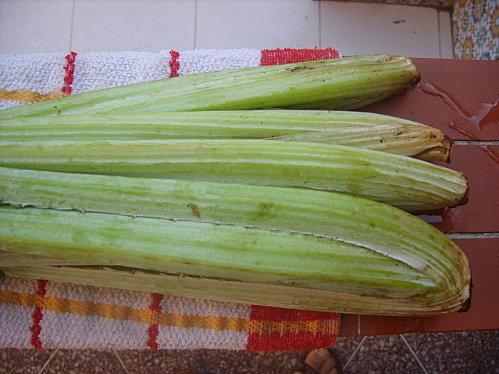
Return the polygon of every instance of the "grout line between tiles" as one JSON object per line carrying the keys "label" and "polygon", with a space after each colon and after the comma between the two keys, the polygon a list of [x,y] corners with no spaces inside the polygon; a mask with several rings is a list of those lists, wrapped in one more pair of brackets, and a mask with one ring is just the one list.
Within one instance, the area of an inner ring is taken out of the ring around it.
{"label": "grout line between tiles", "polygon": [[486,233],[459,233],[447,234],[448,237],[452,239],[495,239],[499,238],[499,233],[497,232],[488,232]]}
{"label": "grout line between tiles", "polygon": [[70,29],[69,48],[68,52],[69,54],[72,50],[73,37],[74,23],[75,10],[76,4],[76,0],[73,0],[72,4],[71,19]]}
{"label": "grout line between tiles", "polygon": [[58,348],[54,350],[54,351],[49,357],[45,363],[38,372],[38,374],[44,373],[43,372],[46,368],[55,355],[59,350],[59,348]]}
{"label": "grout line between tiles", "polygon": [[343,365],[342,370],[344,371],[360,349],[366,338],[366,336],[364,336],[361,340],[356,348],[345,364]]}
{"label": "grout line between tiles", "polygon": [[428,374],[428,371],[419,358],[408,342],[404,335],[400,334],[399,335],[401,339],[402,339],[409,350],[417,362],[418,364],[425,374]]}
{"label": "grout line between tiles", "polygon": [[198,0],[195,0],[194,20],[194,42],[193,47],[194,51],[196,49],[197,31],[197,27],[198,9]]}
{"label": "grout line between tiles", "polygon": [[437,14],[437,19],[438,37],[439,54],[439,58],[442,58],[442,54],[441,41],[442,35],[440,19],[440,11],[438,10],[436,10]]}
{"label": "grout line between tiles", "polygon": [[129,374],[129,372],[125,364],[121,358],[118,353],[114,348],[113,350],[114,354],[115,354],[117,359],[121,365],[126,374]]}
{"label": "grout line between tiles", "polygon": [[454,11],[454,7],[452,10],[448,10],[445,12],[449,12],[450,16],[450,28],[451,36],[452,50],[452,54],[453,58],[456,58],[455,49],[454,29],[453,15]]}
{"label": "grout line between tiles", "polygon": [[318,17],[319,37],[319,48],[322,49],[322,27],[321,14],[322,0],[319,0],[318,3]]}
{"label": "grout line between tiles", "polygon": [[495,140],[489,141],[485,141],[467,140],[455,140],[454,139],[453,144],[462,145],[469,145],[488,146],[492,146],[499,145],[499,141]]}

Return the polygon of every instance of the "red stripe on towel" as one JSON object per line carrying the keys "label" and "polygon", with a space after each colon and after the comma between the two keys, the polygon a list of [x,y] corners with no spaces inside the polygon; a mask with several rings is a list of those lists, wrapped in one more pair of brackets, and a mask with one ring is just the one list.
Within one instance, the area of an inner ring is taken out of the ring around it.
{"label": "red stripe on towel", "polygon": [[64,79],[64,84],[61,90],[63,93],[68,95],[71,94],[74,77],[75,61],[76,61],[77,53],[73,51],[71,51],[71,53],[65,56],[66,62],[64,69],[66,73]]}
{"label": "red stripe on towel", "polygon": [[33,324],[30,328],[31,334],[31,343],[34,348],[38,349],[42,349],[42,342],[40,338],[41,328],[41,322],[43,318],[42,307],[44,298],[46,294],[46,290],[47,280],[37,280],[37,288],[36,295],[37,297],[36,301],[36,305],[32,314]]}
{"label": "red stripe on towel", "polygon": [[169,77],[178,77],[179,75],[180,64],[179,61],[180,54],[178,51],[172,50],[171,49],[170,54],[171,57],[169,62],[170,72]]}
{"label": "red stripe on towel", "polygon": [[284,325],[290,322],[300,321],[305,322],[308,331],[298,331],[294,332],[284,331],[281,333],[277,332],[253,331],[250,330],[246,349],[249,351],[263,351],[300,350],[309,350],[317,348],[332,347],[339,332],[339,314],[335,313],[296,310],[252,305],[250,316],[250,326],[252,321],[265,321],[280,322]]}
{"label": "red stripe on towel", "polygon": [[342,55],[336,50],[331,48],[319,49],[291,49],[287,48],[285,49],[262,50],[260,64],[261,66],[276,65],[300,62],[315,60],[339,58]]}
{"label": "red stripe on towel", "polygon": [[148,337],[147,346],[152,350],[157,350],[158,348],[157,338],[159,331],[158,324],[158,320],[161,313],[161,302],[164,295],[153,293],[151,295],[151,303],[149,309],[151,312],[153,321],[156,322],[151,323],[147,331]]}

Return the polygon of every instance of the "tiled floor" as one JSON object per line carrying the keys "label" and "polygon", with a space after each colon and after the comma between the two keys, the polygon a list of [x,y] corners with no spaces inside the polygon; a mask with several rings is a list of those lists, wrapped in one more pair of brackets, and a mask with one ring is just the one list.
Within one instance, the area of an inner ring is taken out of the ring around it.
{"label": "tiled floor", "polygon": [[[258,353],[210,350],[180,351],[109,351],[105,352],[93,351],[70,351],[64,350],[50,351],[19,350],[7,349],[0,351],[0,373],[176,373],[208,374],[214,373],[292,373],[303,368],[303,363],[307,352]],[[486,332],[478,332],[439,334],[413,334],[359,338],[339,338],[335,350],[343,366],[344,373],[499,373],[499,332]]]}
{"label": "tiled floor", "polygon": [[71,0],[0,0],[0,53],[66,52],[70,49],[80,51],[142,50],[155,51],[166,49],[221,48],[336,47],[346,55],[387,52],[418,57],[433,57],[452,58],[451,22],[449,13],[431,8],[409,6],[305,0]]}

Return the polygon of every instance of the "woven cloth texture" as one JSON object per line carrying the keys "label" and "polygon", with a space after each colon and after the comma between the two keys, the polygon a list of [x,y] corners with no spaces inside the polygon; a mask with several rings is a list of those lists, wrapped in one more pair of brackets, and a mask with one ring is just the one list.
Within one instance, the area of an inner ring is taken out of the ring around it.
{"label": "woven cloth texture", "polygon": [[[259,351],[272,351],[306,349],[333,346],[339,330],[339,315],[335,313],[313,312],[196,299],[42,280],[33,280],[7,276],[0,286],[0,347],[32,348],[105,349],[195,349],[202,348]],[[227,50],[163,51],[157,53],[137,52],[48,54],[24,55],[0,55],[0,109],[60,96],[127,84],[209,71],[340,57],[336,49],[319,49],[256,50],[252,49]]]}

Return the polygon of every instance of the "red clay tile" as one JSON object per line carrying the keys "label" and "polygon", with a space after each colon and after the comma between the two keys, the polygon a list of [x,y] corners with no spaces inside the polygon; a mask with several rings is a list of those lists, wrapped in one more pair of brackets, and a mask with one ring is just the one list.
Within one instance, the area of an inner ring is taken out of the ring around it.
{"label": "red clay tile", "polygon": [[354,336],[358,335],[358,324],[360,320],[360,316],[353,314],[342,314],[341,317],[340,331],[339,335],[342,336]]}
{"label": "red clay tile", "polygon": [[[497,105],[499,92],[499,64],[493,61],[475,61],[431,59],[413,59],[421,74],[421,82],[413,89],[402,94],[364,108],[363,111],[392,115],[424,123],[442,130],[451,138],[455,140],[499,140],[499,109]],[[491,103],[496,104],[493,109]]]}
{"label": "red clay tile", "polygon": [[451,155],[451,163],[447,165],[443,165],[462,172],[466,175],[469,183],[469,194],[467,204],[449,209],[447,209],[442,213],[442,222],[434,223],[436,227],[448,233],[499,232],[499,190],[499,146],[482,146],[458,145],[453,148]]}

